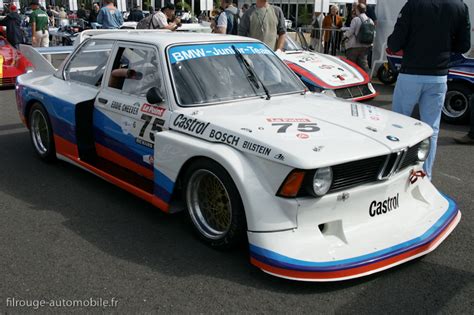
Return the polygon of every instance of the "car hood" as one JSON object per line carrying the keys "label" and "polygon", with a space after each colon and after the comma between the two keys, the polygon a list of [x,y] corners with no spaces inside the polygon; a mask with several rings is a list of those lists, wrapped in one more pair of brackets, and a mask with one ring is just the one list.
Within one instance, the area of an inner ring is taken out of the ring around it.
{"label": "car hood", "polygon": [[432,129],[427,125],[409,117],[364,104],[348,102],[319,94],[305,94],[274,97],[270,100],[260,99],[195,108],[182,108],[173,112],[170,121],[170,129],[189,134],[211,142],[227,144],[243,152],[297,168],[308,169],[338,164],[361,159],[388,154],[414,145],[431,135]]}
{"label": "car hood", "polygon": [[279,57],[288,64],[291,69],[304,78],[313,82],[314,84],[323,88],[328,88],[332,89],[339,88],[346,86],[356,85],[368,83],[367,77],[354,67],[340,58],[328,55],[306,51],[291,51],[283,53],[278,53]]}

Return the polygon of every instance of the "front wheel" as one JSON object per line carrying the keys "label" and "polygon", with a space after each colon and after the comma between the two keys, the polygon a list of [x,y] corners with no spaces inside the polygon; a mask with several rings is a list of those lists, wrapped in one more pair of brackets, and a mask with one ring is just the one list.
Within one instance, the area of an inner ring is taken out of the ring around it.
{"label": "front wheel", "polygon": [[382,83],[386,85],[390,85],[396,82],[398,75],[391,70],[389,65],[386,63],[382,65],[378,69],[377,73],[377,77]]}
{"label": "front wheel", "polygon": [[56,158],[56,152],[55,148],[53,132],[49,118],[47,113],[43,106],[38,103],[34,103],[31,108],[29,115],[29,126],[30,136],[32,141],[33,147],[38,156],[43,160],[49,162],[53,162]]}
{"label": "front wheel", "polygon": [[189,167],[185,173],[184,178],[185,187],[183,192],[187,208],[188,216],[195,230],[201,239],[213,247],[220,248],[227,248],[237,244],[244,238],[247,229],[244,210],[240,195],[232,179],[225,169],[215,162],[205,159],[197,161]]}
{"label": "front wheel", "polygon": [[461,124],[465,123],[469,120],[471,108],[470,103],[473,92],[471,88],[466,84],[459,82],[453,82],[448,84],[448,91],[447,91],[444,105],[442,109],[442,119],[448,123],[457,124]]}

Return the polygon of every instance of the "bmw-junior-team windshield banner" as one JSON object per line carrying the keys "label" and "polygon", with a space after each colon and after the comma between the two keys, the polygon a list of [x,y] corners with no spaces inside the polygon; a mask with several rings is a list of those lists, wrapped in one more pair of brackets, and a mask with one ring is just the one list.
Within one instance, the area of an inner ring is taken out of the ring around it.
{"label": "bmw-junior-team windshield banner", "polygon": [[176,46],[169,49],[168,54],[170,62],[173,64],[177,62],[200,58],[236,54],[232,47],[233,46],[241,53],[245,55],[254,54],[272,54],[273,52],[261,43],[225,43],[223,44],[190,45],[180,46]]}

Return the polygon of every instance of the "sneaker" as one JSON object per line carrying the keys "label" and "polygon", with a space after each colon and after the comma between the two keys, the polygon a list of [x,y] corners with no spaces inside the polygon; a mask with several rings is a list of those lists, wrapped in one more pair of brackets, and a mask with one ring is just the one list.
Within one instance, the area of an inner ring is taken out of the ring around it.
{"label": "sneaker", "polygon": [[474,138],[472,138],[468,135],[463,135],[465,136],[453,138],[454,141],[459,144],[468,145],[474,145]]}

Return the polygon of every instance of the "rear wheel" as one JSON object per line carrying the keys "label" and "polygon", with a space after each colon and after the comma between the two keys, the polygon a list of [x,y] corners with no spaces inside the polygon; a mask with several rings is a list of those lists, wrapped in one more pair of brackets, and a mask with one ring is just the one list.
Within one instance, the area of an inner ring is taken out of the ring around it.
{"label": "rear wheel", "polygon": [[185,188],[183,192],[186,203],[188,216],[195,230],[201,239],[211,246],[218,248],[227,248],[237,244],[244,238],[246,231],[246,223],[243,205],[238,191],[232,179],[225,169],[215,162],[205,159],[197,161],[186,170],[184,177]]}
{"label": "rear wheel", "polygon": [[468,85],[460,82],[453,82],[448,84],[448,90],[446,94],[445,102],[442,111],[442,116],[443,120],[449,123],[458,124],[466,123],[469,120],[471,108],[470,104],[473,91]]}
{"label": "rear wheel", "polygon": [[378,79],[384,84],[386,85],[390,85],[396,82],[398,75],[391,70],[389,65],[386,63],[379,67],[377,74]]}
{"label": "rear wheel", "polygon": [[54,161],[56,158],[56,153],[54,141],[53,132],[49,118],[47,113],[43,106],[39,103],[35,103],[31,107],[29,115],[29,124],[30,136],[32,141],[33,147],[38,156],[43,160],[50,162]]}

